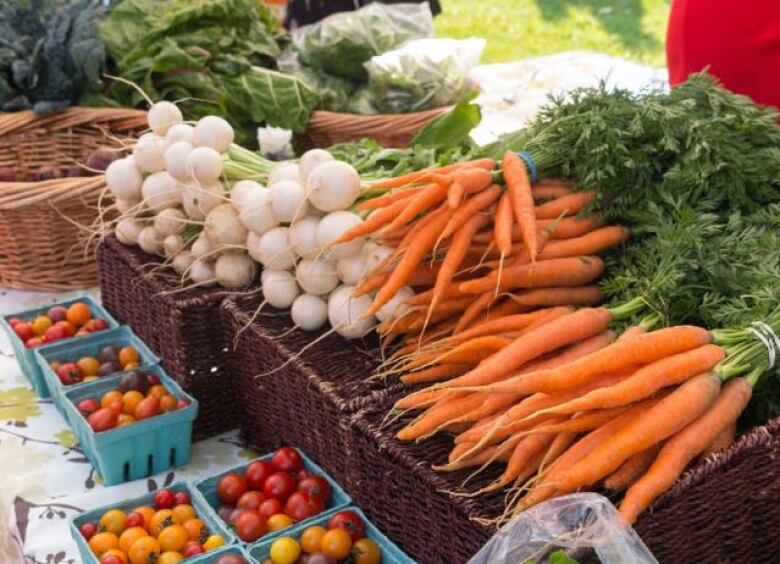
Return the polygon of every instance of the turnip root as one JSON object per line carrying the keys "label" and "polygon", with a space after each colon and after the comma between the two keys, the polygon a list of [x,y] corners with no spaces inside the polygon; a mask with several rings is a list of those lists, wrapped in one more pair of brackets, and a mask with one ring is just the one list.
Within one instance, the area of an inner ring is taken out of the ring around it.
{"label": "turnip root", "polygon": [[243,209],[247,199],[250,193],[260,190],[265,190],[265,187],[261,184],[257,182],[249,180],[242,180],[233,185],[230,191],[230,201],[234,208],[240,213]]}
{"label": "turnip root", "polygon": [[316,240],[316,233],[319,219],[315,217],[309,216],[295,222],[289,227],[288,236],[289,243],[294,253],[298,256],[304,258],[315,258],[319,251]]}
{"label": "turnip root", "polygon": [[319,329],[326,323],[328,318],[327,303],[320,297],[309,294],[300,294],[292,304],[290,314],[295,325],[305,331],[313,331]]}
{"label": "turnip root", "polygon": [[165,171],[153,173],[147,176],[142,185],[142,195],[144,203],[149,209],[155,212],[159,212],[166,208],[177,207],[181,202],[181,193],[178,182],[174,179]]}
{"label": "turnip root", "polygon": [[373,316],[364,316],[372,302],[372,297],[365,295],[356,298],[352,295],[356,287],[350,286],[340,286],[331,293],[328,299],[328,317],[331,325],[338,334],[348,339],[354,339],[362,337],[372,330],[375,320]]}
{"label": "turnip root", "polygon": [[177,208],[167,208],[160,211],[154,218],[153,225],[160,235],[166,237],[172,235],[181,233],[184,229],[189,221],[183,211]]}
{"label": "turnip root", "polygon": [[183,116],[179,108],[173,103],[166,101],[161,101],[152,105],[147,113],[147,121],[149,126],[156,135],[163,136],[167,133],[172,126],[179,124],[183,121]]}
{"label": "turnip root", "polygon": [[301,157],[298,164],[298,170],[300,181],[305,184],[313,170],[319,165],[326,162],[333,161],[334,157],[327,151],[322,149],[312,149],[305,152]]}
{"label": "turnip root", "polygon": [[225,190],[221,182],[216,181],[207,185],[189,183],[181,186],[181,194],[182,206],[187,216],[192,220],[199,221],[203,220],[212,209],[226,200]]}
{"label": "turnip root", "polygon": [[175,272],[182,275],[189,269],[195,258],[191,251],[187,250],[183,250],[171,260],[171,265]]}
{"label": "turnip root", "polygon": [[243,204],[240,213],[240,218],[243,225],[250,231],[258,235],[262,235],[271,229],[278,226],[279,222],[272,210],[267,189],[249,191],[243,198]]}
{"label": "turnip root", "polygon": [[192,245],[191,250],[194,257],[198,259],[215,255],[215,247],[212,241],[208,237],[205,232],[201,232]]}
{"label": "turnip root", "polygon": [[295,263],[295,257],[288,243],[288,228],[284,227],[277,227],[268,231],[261,236],[256,244],[247,244],[247,247],[251,249],[252,257],[260,262],[266,268],[270,270],[285,270],[291,268]]}
{"label": "turnip root", "polygon": [[367,253],[362,252],[357,254],[339,259],[336,264],[336,271],[342,283],[348,285],[356,286],[366,273],[366,257]]}
{"label": "turnip root", "polygon": [[170,127],[165,135],[165,141],[166,147],[169,147],[175,143],[180,142],[186,142],[192,144],[194,129],[190,124],[179,123]]}
{"label": "turnip root", "polygon": [[141,190],[144,178],[137,166],[133,157],[129,156],[124,158],[114,161],[108,166],[105,172],[105,176],[107,185],[112,194],[118,199],[129,201],[140,201],[141,197]]}
{"label": "turnip root", "polygon": [[116,199],[114,205],[119,214],[123,216],[128,215],[135,215],[135,213],[130,213],[140,211],[138,208],[140,203],[140,199],[136,200],[135,199],[131,200]]}
{"label": "turnip root", "polygon": [[140,170],[149,173],[161,171],[165,169],[164,149],[164,139],[152,133],[147,133],[140,136],[132,151],[134,161]]}
{"label": "turnip root", "polygon": [[296,279],[300,287],[307,293],[317,295],[324,295],[328,293],[338,286],[339,280],[334,264],[328,261],[320,259],[302,259],[296,266]]}
{"label": "turnip root", "polygon": [[248,231],[241,222],[238,214],[229,203],[224,203],[215,207],[207,214],[204,224],[204,230],[210,241],[216,244],[218,247],[222,245],[243,245],[246,240]]}
{"label": "turnip root", "polygon": [[375,314],[377,319],[381,322],[396,318],[403,314],[410,306],[404,302],[408,299],[416,295],[410,286],[404,286],[383,306]]}
{"label": "turnip root", "polygon": [[213,149],[219,153],[223,153],[228,150],[234,139],[234,131],[232,127],[225,119],[212,115],[201,118],[194,127],[193,144],[197,147],[208,147]]}
{"label": "turnip root", "polygon": [[[394,254],[395,250],[393,248],[386,246],[377,246],[366,255],[366,274],[370,274],[374,272],[381,263]],[[388,270],[389,265],[383,268],[383,270]]]}
{"label": "turnip root", "polygon": [[130,218],[123,218],[118,221],[115,228],[115,235],[120,242],[125,245],[137,245],[139,236],[144,227],[143,222]]}
{"label": "turnip root", "polygon": [[163,256],[163,240],[160,235],[153,226],[148,225],[139,232],[137,240],[140,247],[145,253]]}
{"label": "turnip root", "polygon": [[286,163],[277,165],[273,168],[268,178],[268,184],[269,186],[285,180],[291,180],[299,182],[303,182],[302,181],[299,175],[299,168],[297,164],[293,163]]}
{"label": "turnip root", "polygon": [[225,288],[243,288],[249,286],[253,281],[257,272],[257,268],[256,264],[245,252],[239,251],[227,251],[220,255],[215,264],[215,272],[218,283]]}
{"label": "turnip root", "polygon": [[208,147],[196,147],[188,153],[186,160],[186,169],[188,174],[201,184],[209,184],[219,179],[222,173],[223,164],[221,155],[215,149]]}
{"label": "turnip root", "polygon": [[188,141],[177,141],[169,146],[165,151],[164,155],[165,167],[166,171],[174,178],[180,181],[184,182],[190,179],[189,172],[187,168],[187,158],[193,147]]}
{"label": "turnip root", "polygon": [[331,161],[319,164],[308,176],[306,183],[306,194],[311,204],[320,210],[328,212],[348,209],[355,201],[360,194],[361,188],[360,176],[353,166],[341,161]]}
{"label": "turnip root", "polygon": [[294,277],[288,270],[264,270],[261,275],[262,290],[266,302],[276,309],[286,309],[291,306],[300,293],[300,290]]}
{"label": "turnip root", "polygon": [[165,237],[163,241],[163,247],[164,253],[167,258],[172,258],[179,254],[183,250],[185,245],[183,237],[178,234],[172,234]]}
{"label": "turnip root", "polygon": [[216,278],[213,261],[202,259],[195,259],[191,264],[188,273],[189,277],[196,285],[205,287],[212,286],[216,283]]}
{"label": "turnip root", "polygon": [[335,211],[324,216],[320,221],[317,228],[316,237],[317,246],[324,251],[326,257],[334,261],[346,257],[355,255],[360,253],[365,242],[365,237],[360,237],[348,242],[332,245],[331,243],[336,240],[352,228],[362,223],[362,219],[354,213],[346,211]]}
{"label": "turnip root", "polygon": [[305,216],[308,209],[308,203],[306,199],[304,188],[300,182],[293,180],[283,180],[269,185],[269,198],[274,214],[280,222],[290,223]]}

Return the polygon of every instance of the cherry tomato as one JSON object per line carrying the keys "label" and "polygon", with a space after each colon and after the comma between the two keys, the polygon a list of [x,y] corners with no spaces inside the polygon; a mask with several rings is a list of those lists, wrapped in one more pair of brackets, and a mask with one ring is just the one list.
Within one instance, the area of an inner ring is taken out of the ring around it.
{"label": "cherry tomato", "polygon": [[304,530],[300,538],[300,542],[304,551],[309,554],[312,554],[320,550],[322,538],[325,534],[327,532],[325,528],[315,525],[316,526],[311,526]]}
{"label": "cherry tomato", "polygon": [[178,398],[176,406],[176,410],[182,409],[191,405],[189,400],[184,399],[182,398]]}
{"label": "cherry tomato", "polygon": [[52,321],[56,322],[66,320],[67,310],[64,306],[58,305],[50,307],[46,314]]}
{"label": "cherry tomato", "polygon": [[253,542],[268,532],[268,527],[266,518],[256,511],[252,510],[244,510],[237,518],[235,523],[237,536],[245,542]]}
{"label": "cherry tomato", "polygon": [[216,560],[215,564],[248,564],[246,560],[242,556],[234,554],[228,554],[222,556]]}
{"label": "cherry tomato", "polygon": [[82,302],[76,302],[67,308],[66,313],[66,319],[75,325],[78,326],[84,325],[91,317],[91,311],[88,305]]}
{"label": "cherry tomato", "polygon": [[352,511],[345,510],[336,513],[328,520],[327,529],[343,529],[348,533],[353,542],[365,537],[365,525],[359,515]]}
{"label": "cherry tomato", "polygon": [[296,540],[290,537],[282,537],[275,540],[270,547],[270,556],[274,564],[294,564],[300,556],[301,552],[301,547]]}
{"label": "cherry tomato", "polygon": [[44,331],[44,336],[47,341],[51,342],[67,338],[71,336],[66,328],[59,325],[52,325]]}
{"label": "cherry tomato", "polygon": [[87,322],[90,326],[90,330],[95,332],[104,330],[108,328],[108,322],[104,319],[101,318],[97,319],[93,319]]}
{"label": "cherry tomato", "polygon": [[136,422],[136,419],[131,415],[123,413],[118,415],[117,422],[118,427],[126,426],[132,424]]}
{"label": "cherry tomato", "polygon": [[125,528],[127,529],[135,527],[144,527],[145,523],[144,516],[140,513],[133,511],[126,516],[125,523]]}
{"label": "cherry tomato", "polygon": [[32,320],[31,326],[36,336],[42,336],[48,328],[52,326],[52,320],[46,316],[41,315]]}
{"label": "cherry tomato", "polygon": [[285,514],[275,514],[268,518],[268,527],[269,531],[274,532],[288,527],[292,525],[293,521],[291,517]]}
{"label": "cherry tomato", "polygon": [[147,393],[148,396],[153,396],[159,399],[167,394],[167,390],[162,385],[159,384],[151,386]]}
{"label": "cherry tomato", "polygon": [[181,561],[184,557],[180,552],[176,551],[166,551],[161,553],[158,559],[155,564],[175,564]]}
{"label": "cherry tomato", "polygon": [[219,516],[224,521],[229,523],[231,514],[235,510],[235,506],[227,504],[223,504],[218,507],[217,512]]}
{"label": "cherry tomato", "polygon": [[132,512],[138,513],[142,515],[144,519],[144,528],[148,528],[150,524],[151,520],[155,513],[155,511],[152,507],[148,506],[140,506],[133,509]]}
{"label": "cherry tomato", "polygon": [[252,490],[244,493],[237,501],[237,507],[241,509],[248,509],[257,510],[262,502],[265,500],[265,496],[261,492]]}
{"label": "cherry tomato", "polygon": [[169,509],[173,508],[176,504],[175,494],[170,489],[164,488],[157,491],[154,497],[154,501],[156,509]]}
{"label": "cherry tomato", "polygon": [[154,396],[150,396],[143,399],[136,407],[133,414],[137,421],[150,418],[160,414],[160,399]]}
{"label": "cherry tomato", "polygon": [[190,541],[186,546],[182,554],[185,559],[194,556],[205,553],[206,552],[202,545],[198,542]]}
{"label": "cherry tomato", "polygon": [[321,541],[321,550],[327,555],[339,560],[346,558],[349,554],[352,545],[352,541],[349,534],[344,529],[331,529],[326,532]]}
{"label": "cherry tomato", "polygon": [[150,520],[148,529],[150,534],[156,538],[162,530],[173,524],[173,514],[171,509],[161,509],[154,514]]}
{"label": "cherry tomato", "polygon": [[88,543],[92,551],[99,557],[100,557],[106,552],[111,549],[118,548],[118,537],[114,533],[108,532],[98,532],[92,536]]}
{"label": "cherry tomato", "polygon": [[214,535],[210,535],[202,545],[206,552],[213,550],[222,546],[224,546],[225,542],[221,536],[217,534],[212,534]]}
{"label": "cherry tomato", "polygon": [[120,364],[124,367],[132,363],[139,363],[139,358],[138,351],[134,347],[130,346],[126,346],[121,349],[118,354],[118,359]]}
{"label": "cherry tomato", "polygon": [[119,551],[115,553],[113,548],[112,550],[103,555],[100,560],[100,564],[127,564],[127,559],[124,555],[124,552]]}
{"label": "cherry tomato", "polygon": [[148,532],[142,527],[129,527],[119,537],[119,549],[125,553],[129,552],[131,546],[137,539],[149,536]]}
{"label": "cherry tomato", "polygon": [[172,511],[172,516],[173,522],[177,524],[181,524],[187,520],[195,518],[197,515],[192,505],[188,504],[179,504],[174,507]]}
{"label": "cherry tomato", "polygon": [[270,461],[256,460],[247,467],[245,473],[246,480],[249,488],[256,490],[262,490],[265,481],[269,476],[275,472],[275,468]]}
{"label": "cherry tomato", "polygon": [[206,539],[205,530],[205,524],[201,518],[194,518],[186,521],[182,524],[188,534],[189,540],[200,542]]}
{"label": "cherry tomato", "polygon": [[179,491],[174,493],[174,499],[175,505],[188,505],[191,503],[191,499],[189,493],[185,491]]}
{"label": "cherry tomato", "polygon": [[288,499],[285,506],[285,513],[291,517],[295,521],[300,521],[314,516],[322,512],[325,507],[324,501],[320,497],[314,496],[310,496],[308,493],[299,491],[292,494]]}
{"label": "cherry tomato", "polygon": [[160,398],[160,410],[167,413],[175,410],[177,406],[177,400],[175,396],[168,394]]}
{"label": "cherry tomato", "polygon": [[74,336],[77,330],[75,326],[71,323],[67,321],[59,321],[55,323],[55,327],[61,327],[65,332],[68,338]]}
{"label": "cherry tomato", "polygon": [[271,516],[276,514],[283,513],[283,507],[281,503],[278,499],[273,498],[269,498],[262,502],[258,510],[259,513],[267,518],[271,517]]}
{"label": "cherry tomato", "polygon": [[76,363],[81,369],[85,376],[95,376],[99,375],[100,364],[96,358],[90,357],[81,357]]}
{"label": "cherry tomato", "polygon": [[300,482],[309,477],[313,475],[308,470],[304,469],[302,469],[297,473],[296,478],[296,482]]}
{"label": "cherry tomato", "polygon": [[334,558],[321,552],[317,552],[310,555],[309,556],[306,561],[306,564],[338,564],[337,560]]}
{"label": "cherry tomato", "polygon": [[160,544],[158,540],[150,536],[146,536],[135,541],[131,546],[128,555],[131,564],[152,564],[158,560],[161,551]]}
{"label": "cherry tomato", "polygon": [[131,390],[123,394],[122,399],[123,413],[129,415],[133,415],[138,405],[144,400],[144,396],[139,391]]}
{"label": "cherry tomato", "polygon": [[13,325],[13,329],[17,336],[23,341],[27,341],[35,337],[35,333],[31,324],[22,322],[20,322],[15,325]]}
{"label": "cherry tomato", "polygon": [[16,317],[13,317],[9,319],[9,323],[12,328],[16,325],[23,322],[22,321],[22,320]]}
{"label": "cherry tomato", "polygon": [[298,451],[291,447],[282,447],[274,453],[271,461],[273,465],[277,470],[293,473],[299,472],[303,467],[303,461]]}
{"label": "cherry tomato", "polygon": [[107,407],[113,404],[119,402],[121,405],[123,395],[120,391],[116,390],[112,390],[102,395],[100,401],[102,407]]}
{"label": "cherry tomato", "polygon": [[148,373],[147,376],[150,386],[153,386],[160,385],[160,381],[159,377],[155,374]]}
{"label": "cherry tomato", "polygon": [[267,478],[263,486],[263,492],[266,497],[274,498],[284,502],[289,498],[291,494],[295,492],[296,486],[295,482],[288,472],[284,471],[280,471],[273,474]]}
{"label": "cherry tomato", "polygon": [[358,540],[354,543],[351,551],[352,561],[356,564],[380,564],[382,557],[381,550],[375,541],[367,538],[363,538]]}
{"label": "cherry tomato", "polygon": [[187,531],[182,525],[174,524],[163,529],[157,537],[160,544],[161,551],[174,551],[178,552],[183,551],[189,541],[189,536]]}
{"label": "cherry tomato", "polygon": [[87,398],[80,401],[76,404],[77,410],[85,417],[87,417],[99,409],[100,409],[100,404],[93,398]]}
{"label": "cherry tomato", "polygon": [[243,475],[236,473],[228,473],[220,478],[217,488],[218,496],[222,503],[235,504],[242,495],[248,491],[247,481]]}
{"label": "cherry tomato", "polygon": [[87,420],[92,429],[96,432],[103,432],[115,428],[117,425],[118,413],[116,410],[109,408],[101,408],[88,416]]}
{"label": "cherry tomato", "polygon": [[239,508],[235,508],[231,513],[228,519],[228,523],[235,525],[236,521],[241,514],[246,510]]}
{"label": "cherry tomato", "polygon": [[298,483],[298,491],[305,492],[312,496],[319,497],[326,502],[330,499],[331,493],[331,487],[327,480],[321,476],[311,476],[306,478],[305,478]]}
{"label": "cherry tomato", "polygon": [[38,337],[34,337],[29,339],[25,342],[25,347],[28,348],[35,348],[44,344],[46,342],[41,338]]}
{"label": "cherry tomato", "polygon": [[83,537],[88,541],[98,532],[98,526],[94,523],[84,523],[78,528]]}
{"label": "cherry tomato", "polygon": [[63,385],[71,385],[83,381],[84,374],[81,368],[75,363],[65,363],[60,366],[57,371],[57,376]]}

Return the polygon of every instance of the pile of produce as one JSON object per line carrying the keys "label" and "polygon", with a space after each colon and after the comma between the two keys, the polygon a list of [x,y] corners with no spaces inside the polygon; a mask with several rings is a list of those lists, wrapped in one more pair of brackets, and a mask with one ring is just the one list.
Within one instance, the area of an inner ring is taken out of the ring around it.
{"label": "pile of produce", "polygon": [[62,384],[66,386],[82,382],[94,381],[102,377],[125,371],[135,370],[139,365],[139,353],[133,346],[120,347],[109,345],[103,348],[97,356],[83,356],[75,362],[63,362],[56,360],[50,361],[49,365],[54,370]]}
{"label": "pile of produce", "polygon": [[100,564],[172,564],[224,546],[225,540],[219,535],[209,531],[205,523],[198,515],[187,492],[162,488],[155,493],[153,507],[147,505],[134,508],[127,513],[118,508],[104,512],[97,523],[84,523],[78,528]]}
{"label": "pile of produce", "polygon": [[34,348],[44,344],[65,339],[87,335],[107,329],[109,325],[105,319],[93,318],[91,310],[88,304],[81,302],[77,302],[66,308],[62,306],[54,306],[45,313],[27,321],[15,317],[10,319],[9,323],[16,336],[23,341],[27,348]]}

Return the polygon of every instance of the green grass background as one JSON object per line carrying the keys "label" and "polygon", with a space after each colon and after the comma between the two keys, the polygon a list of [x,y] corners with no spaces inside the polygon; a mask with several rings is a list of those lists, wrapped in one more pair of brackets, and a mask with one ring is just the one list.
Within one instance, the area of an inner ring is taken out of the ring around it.
{"label": "green grass background", "polygon": [[487,45],[482,58],[483,63],[510,61],[563,51],[576,50],[590,50],[618,56],[656,66],[665,66],[665,60],[663,48],[670,0],[441,0],[443,13],[436,18],[437,35],[441,37],[462,37],[475,36],[487,39]]}

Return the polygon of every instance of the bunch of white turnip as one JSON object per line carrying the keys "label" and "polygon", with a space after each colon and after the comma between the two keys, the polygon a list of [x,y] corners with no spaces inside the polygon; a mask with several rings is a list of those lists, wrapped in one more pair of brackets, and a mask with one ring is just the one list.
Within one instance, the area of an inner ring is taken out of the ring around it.
{"label": "bunch of white turnip", "polygon": [[233,144],[234,132],[228,122],[217,116],[206,116],[193,125],[184,123],[180,110],[171,102],[154,103],[147,114],[150,131],[139,138],[130,155],[109,165],[105,178],[121,215],[115,226],[115,234],[123,244],[139,246],[144,252],[164,257],[191,287],[217,284],[233,289],[248,287],[256,277],[257,263],[263,266],[261,281],[265,302],[278,309],[289,309],[294,323],[303,330],[318,330],[329,321],[334,330],[346,338],[360,338],[369,332],[378,318],[381,322],[399,313],[403,301],[411,292],[402,291],[374,317],[364,315],[373,299],[368,295],[353,297],[354,286],[394,251],[363,238],[340,244],[332,243],[363,220],[350,210],[361,193],[361,179],[355,168],[319,148],[304,153],[298,162],[277,163],[267,175],[267,187],[256,180],[229,181],[235,171],[258,173],[271,163]]}

